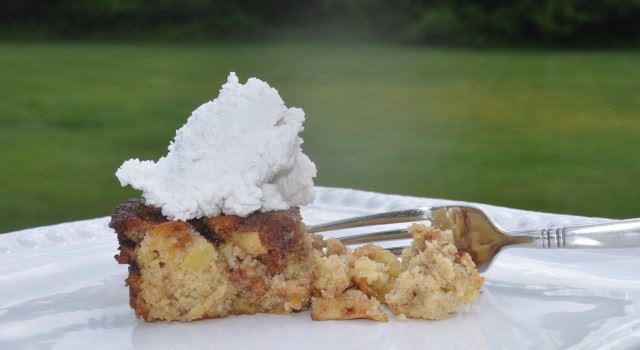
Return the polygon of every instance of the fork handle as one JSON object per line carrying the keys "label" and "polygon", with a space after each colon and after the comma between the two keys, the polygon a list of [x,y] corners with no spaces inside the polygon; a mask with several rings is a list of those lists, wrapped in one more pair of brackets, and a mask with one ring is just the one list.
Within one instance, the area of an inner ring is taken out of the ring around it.
{"label": "fork handle", "polygon": [[578,226],[553,228],[524,232],[514,236],[528,236],[533,238],[531,245],[540,248],[624,248],[635,247],[640,248],[640,219],[629,219],[606,223]]}

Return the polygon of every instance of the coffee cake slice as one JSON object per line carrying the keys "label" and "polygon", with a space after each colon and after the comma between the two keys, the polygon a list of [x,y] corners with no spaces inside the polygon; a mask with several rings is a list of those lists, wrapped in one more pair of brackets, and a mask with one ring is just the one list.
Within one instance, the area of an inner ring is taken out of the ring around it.
{"label": "coffee cake slice", "polygon": [[187,321],[241,314],[268,313],[288,313],[306,309],[310,306],[314,261],[321,252],[322,243],[319,238],[307,232],[297,208],[265,213],[255,213],[245,218],[230,215],[192,220],[188,222],[168,221],[159,210],[146,205],[142,200],[132,199],[119,206],[113,215],[109,225],[116,231],[121,250],[115,259],[120,263],[129,265],[129,275],[126,280],[130,293],[130,304],[137,316],[147,321]]}

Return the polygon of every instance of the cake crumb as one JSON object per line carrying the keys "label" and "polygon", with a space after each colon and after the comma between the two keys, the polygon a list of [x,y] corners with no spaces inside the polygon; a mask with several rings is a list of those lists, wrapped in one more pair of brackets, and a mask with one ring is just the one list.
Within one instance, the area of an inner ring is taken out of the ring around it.
{"label": "cake crumb", "polygon": [[[328,240],[326,256],[319,257],[316,263],[314,288],[316,297],[312,303],[312,316],[313,320],[338,319],[351,319],[355,317],[344,310],[347,306],[359,310],[371,308],[374,300],[380,304],[387,304],[398,320],[403,321],[409,318],[428,319],[434,320],[442,319],[467,308],[475,302],[479,296],[483,281],[468,253],[458,251],[454,244],[451,230],[442,230],[415,223],[408,228],[413,237],[412,245],[404,250],[400,262],[392,253],[372,244],[362,246],[352,251],[336,239]],[[359,318],[366,318],[363,313],[358,313]],[[356,295],[356,291],[366,296]],[[382,320],[377,318],[367,317],[374,320]]]}
{"label": "cake crumb", "polygon": [[418,224],[414,224],[408,228],[413,237],[412,245],[402,252],[402,263],[404,270],[398,277],[392,289],[386,296],[386,302],[394,314],[404,317],[436,320],[446,318],[472,304],[478,299],[483,282],[483,278],[479,274],[469,254],[458,251],[453,243],[452,233],[448,230],[444,231]]}
{"label": "cake crumb", "polygon": [[339,320],[362,319],[368,319],[383,322],[387,322],[388,318],[382,309],[381,304],[377,299],[368,297],[365,293],[356,289],[350,289],[334,298],[316,298],[312,300],[311,311],[311,318],[314,320]]}

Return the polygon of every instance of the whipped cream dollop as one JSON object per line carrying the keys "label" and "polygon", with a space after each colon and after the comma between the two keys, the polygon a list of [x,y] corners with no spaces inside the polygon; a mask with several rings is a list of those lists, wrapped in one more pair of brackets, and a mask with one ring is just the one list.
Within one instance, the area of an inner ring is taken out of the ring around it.
{"label": "whipped cream dollop", "polygon": [[277,90],[259,79],[251,78],[244,84],[240,83],[236,75],[232,71],[217,98],[198,107],[179,130],[168,148],[168,154],[155,162],[146,160],[132,159],[125,161],[115,174],[123,186],[129,185],[141,191],[147,204],[161,208],[163,214],[173,220],[187,220],[200,217],[224,214],[246,216],[256,211],[281,210],[310,203],[314,199],[313,185],[316,169],[312,161],[302,152],[299,134],[303,129],[304,113],[301,108],[287,108]]}

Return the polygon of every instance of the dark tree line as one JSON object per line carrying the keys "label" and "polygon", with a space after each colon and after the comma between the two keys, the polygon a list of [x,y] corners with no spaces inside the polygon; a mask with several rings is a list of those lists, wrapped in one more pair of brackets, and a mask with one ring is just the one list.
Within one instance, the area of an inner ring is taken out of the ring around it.
{"label": "dark tree line", "polygon": [[640,44],[640,0],[505,0],[483,1],[450,0],[255,0],[4,0],[0,4],[0,35],[7,37],[24,36],[74,38],[100,37],[109,38],[153,37],[180,40],[199,40],[227,38],[260,38],[271,33],[298,32],[313,35],[338,35],[346,33],[353,36],[368,36],[386,40],[471,45],[523,43],[551,45],[558,44],[601,45]]}

